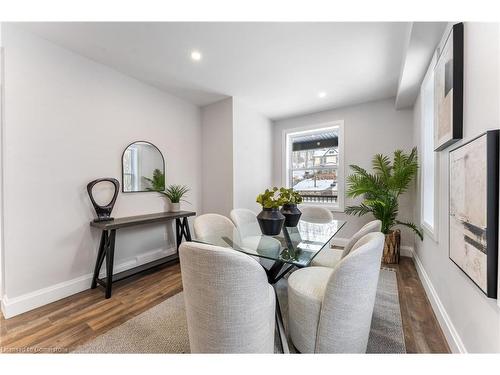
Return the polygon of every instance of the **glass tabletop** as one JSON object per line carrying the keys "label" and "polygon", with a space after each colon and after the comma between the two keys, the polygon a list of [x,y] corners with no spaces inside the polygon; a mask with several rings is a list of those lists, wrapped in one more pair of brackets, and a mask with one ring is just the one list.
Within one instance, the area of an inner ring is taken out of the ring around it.
{"label": "glass tabletop", "polygon": [[263,235],[257,223],[253,223],[239,228],[232,231],[223,231],[212,233],[209,236],[199,237],[194,236],[193,241],[212,245],[231,248],[249,255],[273,260],[291,264],[301,267],[305,267],[309,265],[312,260],[330,241],[346,222],[339,220],[333,220],[329,222],[321,223],[316,223],[300,220],[296,227],[284,227],[278,236],[271,236]]}

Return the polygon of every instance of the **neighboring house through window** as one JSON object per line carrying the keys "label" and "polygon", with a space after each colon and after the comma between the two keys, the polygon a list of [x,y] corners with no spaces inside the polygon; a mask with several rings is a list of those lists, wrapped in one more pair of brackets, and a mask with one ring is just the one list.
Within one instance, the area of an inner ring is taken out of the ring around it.
{"label": "neighboring house through window", "polygon": [[344,206],[343,140],[343,121],[337,121],[331,123],[284,131],[286,150],[284,170],[284,179],[288,187],[292,187],[301,194],[305,204],[319,204],[327,206],[334,210],[343,210]]}

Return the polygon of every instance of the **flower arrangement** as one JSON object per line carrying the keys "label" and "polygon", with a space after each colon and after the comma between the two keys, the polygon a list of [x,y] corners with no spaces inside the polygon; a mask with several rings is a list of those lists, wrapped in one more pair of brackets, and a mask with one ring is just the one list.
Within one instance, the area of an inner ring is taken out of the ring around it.
{"label": "flower arrangement", "polygon": [[281,196],[280,191],[276,186],[271,189],[267,189],[262,193],[257,196],[256,201],[258,203],[264,208],[269,208],[267,209],[273,208],[277,209],[284,204],[284,200]]}

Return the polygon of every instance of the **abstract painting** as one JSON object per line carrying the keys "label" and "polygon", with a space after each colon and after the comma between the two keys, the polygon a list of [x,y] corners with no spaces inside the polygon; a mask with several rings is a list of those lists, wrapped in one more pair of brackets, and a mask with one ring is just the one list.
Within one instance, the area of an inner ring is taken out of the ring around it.
{"label": "abstract painting", "polygon": [[498,248],[498,234],[499,174],[498,170],[499,162],[499,138],[500,130],[491,130],[451,151],[449,161],[450,184],[449,221],[449,257],[488,297],[497,298]]}
{"label": "abstract painting", "polygon": [[464,30],[463,23],[459,23],[454,25],[445,42],[444,46],[440,52],[434,71],[435,109],[435,120],[434,139],[435,151],[441,151],[462,138],[463,126],[463,48],[464,50],[463,38]]}

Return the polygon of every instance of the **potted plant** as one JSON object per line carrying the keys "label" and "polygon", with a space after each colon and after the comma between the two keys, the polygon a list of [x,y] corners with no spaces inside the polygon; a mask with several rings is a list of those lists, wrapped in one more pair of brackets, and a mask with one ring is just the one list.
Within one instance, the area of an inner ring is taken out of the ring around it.
{"label": "potted plant", "polygon": [[413,148],[409,155],[400,150],[394,152],[393,162],[388,156],[379,154],[375,155],[372,162],[374,172],[370,173],[356,165],[349,166],[355,172],[347,178],[348,187],[347,196],[352,199],[362,195],[364,199],[360,205],[349,206],[344,210],[347,214],[360,216],[370,213],[382,222],[382,231],[386,236],[382,262],[390,264],[399,262],[400,244],[400,230],[394,228],[399,225],[405,226],[411,229],[423,240],[422,232],[414,223],[401,221],[397,219],[400,195],[407,191],[418,170],[417,149]]}
{"label": "potted plant", "polygon": [[265,192],[258,195],[256,201],[257,203],[261,204],[263,210],[259,213],[257,217],[262,233],[266,235],[279,235],[286,217],[279,211],[279,208],[282,204],[282,200],[278,192],[278,187],[273,187],[275,188],[265,190]]}
{"label": "potted plant", "polygon": [[303,199],[301,195],[292,188],[287,189],[282,187],[280,190],[280,197],[282,201],[283,206],[280,212],[285,216],[285,220],[284,225],[287,227],[295,227],[298,223],[302,214],[297,205],[301,203]]}
{"label": "potted plant", "polygon": [[183,185],[170,185],[166,187],[165,191],[157,191],[166,197],[170,200],[170,212],[180,212],[180,204],[181,200],[187,202],[182,198],[191,190],[187,186]]}

